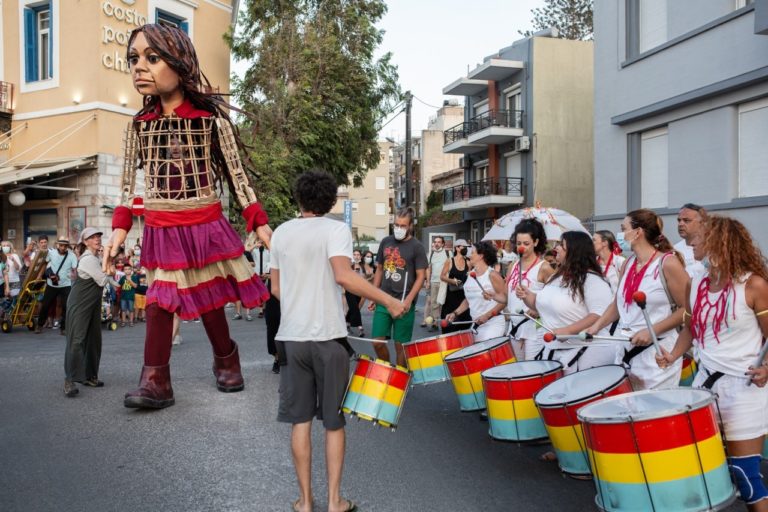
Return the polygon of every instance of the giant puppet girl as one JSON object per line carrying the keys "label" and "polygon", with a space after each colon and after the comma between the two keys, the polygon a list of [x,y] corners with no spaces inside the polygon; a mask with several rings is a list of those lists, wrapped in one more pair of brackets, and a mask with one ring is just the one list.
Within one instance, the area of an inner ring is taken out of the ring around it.
{"label": "giant puppet girl", "polygon": [[194,47],[186,34],[177,28],[149,23],[134,30],[129,38],[128,59],[135,88],[144,98],[144,105],[127,129],[121,203],[115,210],[112,223],[113,233],[105,251],[104,265],[107,270],[132,225],[131,205],[134,199],[137,169],[143,170],[145,185],[144,201],[145,221],[140,265],[147,269],[146,317],[147,325],[143,367],[138,389],[126,394],[124,405],[133,408],[163,408],[174,404],[169,368],[174,312],[184,319],[201,318],[213,348],[214,358],[213,369],[218,390],[226,392],[240,391],[244,388],[237,345],[230,337],[224,307],[229,302],[241,301],[246,308],[256,307],[268,298],[268,293],[245,259],[241,239],[224,217],[218,192],[226,182],[242,209],[248,231],[256,231],[262,240],[268,240],[271,233],[266,215],[257,201],[238,156],[238,143],[221,99],[203,92],[203,78]]}

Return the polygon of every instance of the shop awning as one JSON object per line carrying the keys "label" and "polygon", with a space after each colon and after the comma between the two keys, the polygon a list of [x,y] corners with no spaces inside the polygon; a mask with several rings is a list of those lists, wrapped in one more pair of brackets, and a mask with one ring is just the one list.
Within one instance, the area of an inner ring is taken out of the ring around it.
{"label": "shop awning", "polygon": [[13,165],[4,167],[0,167],[0,186],[12,184],[22,184],[25,180],[29,180],[37,177],[46,176],[75,169],[84,168],[94,168],[96,165],[96,155],[89,156],[63,160],[64,159],[41,161],[30,163]]}

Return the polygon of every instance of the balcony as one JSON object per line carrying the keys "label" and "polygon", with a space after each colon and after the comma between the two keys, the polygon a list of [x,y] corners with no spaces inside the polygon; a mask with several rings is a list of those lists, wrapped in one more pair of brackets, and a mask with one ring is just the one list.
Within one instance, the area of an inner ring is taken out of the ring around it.
{"label": "balcony", "polygon": [[489,144],[500,144],[508,142],[523,135],[523,123],[524,115],[523,111],[513,110],[490,110],[472,118],[468,121],[455,126],[444,132],[444,153],[452,153],[469,154],[483,150]]}
{"label": "balcony", "polygon": [[486,80],[473,80],[465,77],[461,77],[449,85],[443,88],[443,95],[468,96],[474,96],[479,94],[479,93],[487,91],[488,83]]}
{"label": "balcony", "polygon": [[13,114],[13,95],[14,87],[12,83],[0,81],[0,113]]}
{"label": "balcony", "polygon": [[504,59],[495,59],[491,58],[480,65],[468,74],[467,78],[473,80],[480,80],[499,81],[511,76],[524,68],[524,62]]}
{"label": "balcony", "polygon": [[481,180],[475,181],[452,187],[443,190],[443,211],[484,209],[494,207],[502,207],[522,204],[524,200],[522,189],[522,178],[488,178]]}

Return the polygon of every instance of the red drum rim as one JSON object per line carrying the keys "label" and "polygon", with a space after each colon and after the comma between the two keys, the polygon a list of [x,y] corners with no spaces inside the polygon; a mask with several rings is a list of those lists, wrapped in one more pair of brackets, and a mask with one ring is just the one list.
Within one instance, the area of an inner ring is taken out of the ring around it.
{"label": "red drum rim", "polygon": [[476,343],[468,347],[463,348],[445,357],[444,360],[446,363],[450,363],[459,361],[473,357],[489,350],[491,350],[510,343],[509,337],[503,335],[502,337],[492,338],[491,339]]}
{"label": "red drum rim", "polygon": [[[534,401],[537,407],[544,409],[557,409],[571,406],[590,401],[609,393],[621,385],[628,380],[627,370],[623,366],[617,365],[604,365],[595,367],[565,376],[547,385],[534,395]],[[538,396],[553,384],[560,383],[566,379],[571,380],[575,376],[580,374],[581,378],[586,372],[590,372],[602,368],[619,368],[623,371],[621,376],[616,380],[603,389],[598,390],[586,396],[579,397],[575,399],[560,402],[543,404],[539,401]]]}
{"label": "red drum rim", "polygon": [[[528,380],[532,378],[545,377],[564,370],[561,362],[557,361],[532,361],[523,361],[507,363],[484,370],[481,374],[482,378],[489,381],[509,381]],[[543,363],[552,364],[551,368],[545,371],[541,371],[536,373],[530,373],[526,375],[506,376],[493,374],[501,372],[508,367],[512,365],[520,365],[533,366],[534,362],[537,366]]]}
{"label": "red drum rim", "polygon": [[[705,407],[715,402],[717,396],[711,390],[700,388],[666,388],[668,389],[643,390],[605,398],[599,402],[587,405],[577,412],[577,418],[582,422],[592,424],[619,424],[665,418],[682,414]],[[617,402],[633,400],[638,398],[642,399],[650,395],[655,395],[665,407],[651,411],[639,411],[633,414],[629,407],[623,407],[628,414],[617,416],[600,415],[601,409],[622,408]],[[681,401],[676,404],[669,398],[674,395],[679,395],[695,397],[695,400],[688,402]]]}
{"label": "red drum rim", "polygon": [[376,364],[389,367],[403,372],[410,375],[409,369],[378,358],[374,359],[364,354],[357,355],[357,360],[364,360],[370,363]]}
{"label": "red drum rim", "polygon": [[430,337],[422,338],[416,340],[412,340],[408,342],[402,344],[403,347],[418,344],[416,343],[431,341],[439,339],[448,338],[458,335],[467,334],[472,334],[472,330],[462,330]]}

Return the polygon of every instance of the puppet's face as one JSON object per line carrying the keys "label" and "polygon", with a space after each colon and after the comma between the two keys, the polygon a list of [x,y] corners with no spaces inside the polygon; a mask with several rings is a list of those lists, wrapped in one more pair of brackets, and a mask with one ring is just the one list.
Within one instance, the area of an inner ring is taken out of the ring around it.
{"label": "puppet's face", "polygon": [[143,95],[166,96],[178,90],[180,82],[179,76],[160,56],[155,50],[149,47],[144,34],[140,32],[135,37],[129,51],[129,61],[131,69],[131,73],[136,90]]}

